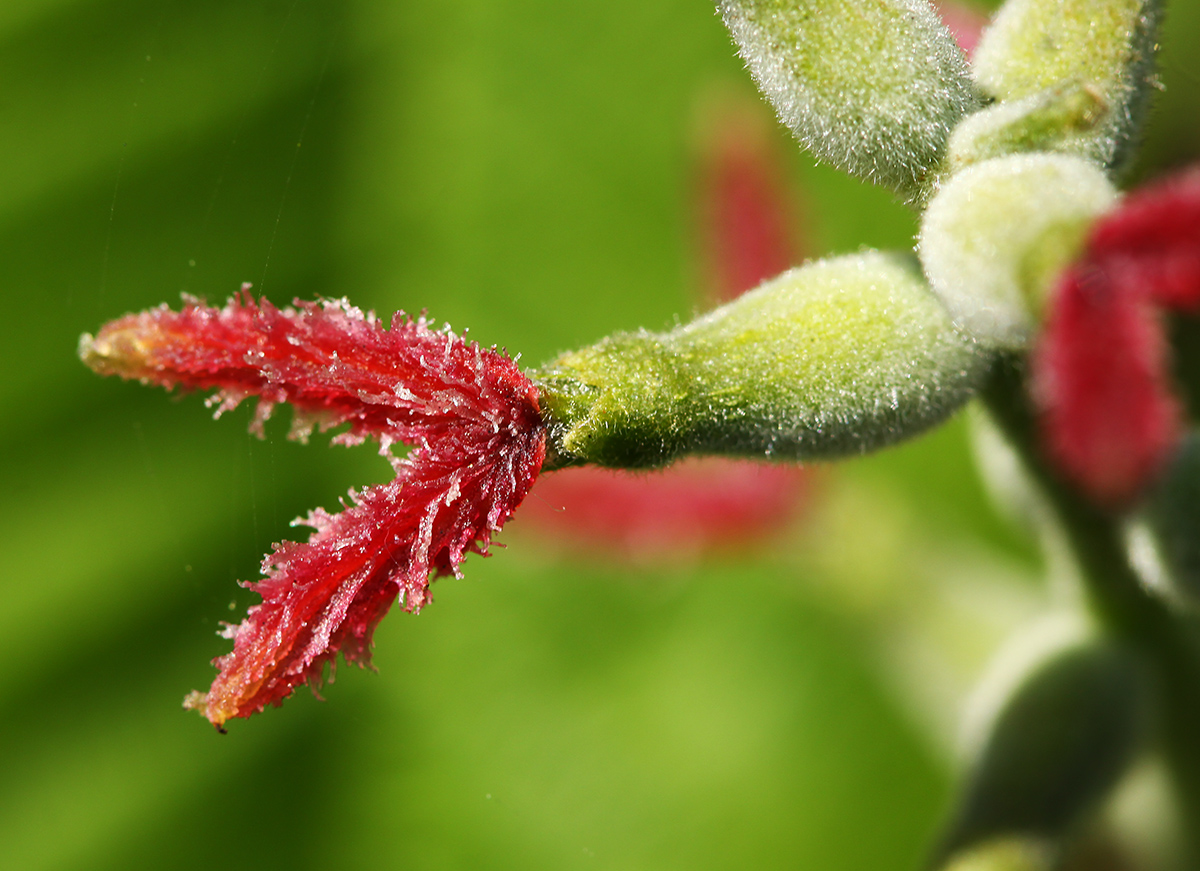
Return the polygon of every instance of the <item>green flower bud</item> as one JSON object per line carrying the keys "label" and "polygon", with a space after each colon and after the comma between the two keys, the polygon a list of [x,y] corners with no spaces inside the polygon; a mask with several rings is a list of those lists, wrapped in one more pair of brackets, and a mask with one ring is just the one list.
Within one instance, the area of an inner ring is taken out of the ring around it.
{"label": "green flower bud", "polygon": [[1106,106],[1103,120],[1088,135],[1074,138],[1070,146],[1079,153],[1112,169],[1124,163],[1143,118],[1153,82],[1156,41],[1163,3],[1159,0],[1007,0],[974,53],[973,66],[977,81],[987,94],[1002,101],[1019,100],[1069,81],[1092,87]]}
{"label": "green flower bud", "polygon": [[1149,724],[1150,694],[1148,676],[1140,660],[1130,651],[1115,644],[1093,641],[1058,653],[1040,666],[1015,692],[1000,713],[972,773],[957,813],[939,852],[942,860],[1000,838],[1017,837],[1056,842],[1111,792],[1141,747]]}
{"label": "green flower bud", "polygon": [[919,200],[932,171],[939,165],[950,130],[962,116],[980,106],[963,54],[926,0],[875,0],[869,3],[849,3],[844,0],[719,0],[720,10],[759,86],[800,142],[820,160]]}
{"label": "green flower bud", "polygon": [[796,268],[693,322],[666,333],[619,334],[583,350],[567,353],[533,376],[541,392],[539,401],[550,428],[548,467],[587,463],[626,468],[664,465],[687,453],[718,454],[803,460],[855,454],[896,442],[941,421],[967,400],[985,373],[989,359],[954,326],[909,256],[866,252]]}
{"label": "green flower bud", "polygon": [[971,166],[953,176],[930,203],[923,217],[918,247],[925,271],[936,294],[942,299],[956,323],[985,345],[1001,348],[1023,348],[1028,342],[1041,315],[1042,305],[1056,277],[1078,255],[1091,222],[1113,207],[1119,195],[1104,173],[1089,161],[1068,155],[1028,154],[991,159]]}

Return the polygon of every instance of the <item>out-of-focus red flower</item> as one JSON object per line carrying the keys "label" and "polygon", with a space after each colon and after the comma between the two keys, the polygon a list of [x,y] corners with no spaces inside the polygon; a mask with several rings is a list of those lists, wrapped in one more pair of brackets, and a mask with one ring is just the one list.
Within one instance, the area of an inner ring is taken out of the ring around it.
{"label": "out-of-focus red flower", "polygon": [[933,4],[946,26],[966,55],[970,57],[979,41],[988,21],[987,17],[975,7],[950,0],[942,0]]}
{"label": "out-of-focus red flower", "polygon": [[[629,472],[591,467],[562,470],[542,478],[522,514],[536,526],[578,550],[626,561],[651,562],[690,557],[711,550],[747,546],[777,532],[793,519],[812,478],[800,467],[715,458],[696,458],[656,472]],[[724,104],[709,118],[701,140],[697,206],[709,294],[713,302],[726,302],[799,262],[796,208],[783,167],[771,141],[769,118],[756,105]]]}
{"label": "out-of-focus red flower", "polygon": [[[350,425],[335,441],[352,444],[374,436],[397,472],[394,481],[351,494],[354,505],[333,516],[319,509],[298,522],[315,529],[306,543],[281,543],[263,561],[264,580],[246,585],[263,597],[240,625],[226,629],[234,650],[213,661],[220,671],[207,694],[193,693],[184,704],[201,711],[219,729],[228,718],[246,717],[286,698],[300,682],[320,684],[325,667],[340,651],[348,662],[367,662],[374,627],[398,598],[414,613],[429,601],[429,577],[456,572],[468,552],[486,553],[490,538],[510,517],[536,479],[545,455],[545,434],[534,386],[508,357],[397,313],[390,328],[342,301],[277,309],[265,300],[256,303],[246,289],[220,310],[190,299],[179,312],[163,307],[117,319],[81,341],[80,356],[96,371],[169,387],[214,388],[218,414],[250,396],[260,397],[254,425],[258,432],[276,402],[295,406],[294,437],[304,438],[313,426]],[[388,449],[395,442],[415,446],[407,458],[395,459]]]}
{"label": "out-of-focus red flower", "polygon": [[1046,325],[1033,358],[1034,390],[1046,448],[1061,470],[1099,504],[1120,508],[1133,500],[1165,465],[1180,436],[1180,410],[1170,384],[1167,348],[1158,309],[1192,312],[1200,311],[1200,167],[1130,194],[1119,206],[1092,226],[1082,257],[1062,274],[1051,300]]}
{"label": "out-of-focus red flower", "polygon": [[724,108],[706,134],[700,161],[698,207],[705,264],[714,304],[727,302],[796,264],[800,258],[797,242],[795,204],[788,194],[789,185],[761,114],[741,106]]}
{"label": "out-of-focus red flower", "polygon": [[773,534],[795,516],[810,479],[805,469],[714,458],[692,458],[660,471],[632,472],[591,467],[567,470],[544,477],[525,506],[522,515],[559,539],[565,536],[576,549],[645,563],[745,545]]}
{"label": "out-of-focus red flower", "polygon": [[1200,166],[1196,166],[1129,194],[1115,211],[1098,222],[1092,229],[1089,241],[1089,253],[1134,293],[1161,307],[1193,313],[1200,311]]}

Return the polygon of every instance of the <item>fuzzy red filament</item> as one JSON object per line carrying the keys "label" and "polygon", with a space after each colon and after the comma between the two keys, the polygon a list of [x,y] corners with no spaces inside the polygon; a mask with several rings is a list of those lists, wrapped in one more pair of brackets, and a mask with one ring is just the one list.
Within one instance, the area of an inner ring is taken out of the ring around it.
{"label": "fuzzy red filament", "polygon": [[[281,543],[263,561],[264,580],[246,584],[264,598],[239,626],[227,628],[234,650],[214,661],[221,671],[206,694],[194,693],[185,701],[219,727],[229,718],[246,717],[286,698],[300,682],[321,683],[325,664],[341,652],[348,662],[367,662],[374,627],[398,598],[414,613],[429,601],[429,576],[455,573],[468,552],[482,553],[531,488],[544,460],[545,436],[535,388],[509,357],[397,313],[390,327],[341,301],[277,309],[265,300],[256,303],[246,289],[220,310],[190,299],[178,313],[164,306],[118,319],[81,341],[80,356],[96,371],[169,387],[217,388],[218,414],[249,396],[260,397],[254,427],[259,430],[274,404],[287,401],[295,407],[294,437],[304,438],[313,426],[350,425],[335,441],[352,444],[374,436],[396,468],[394,481],[351,494],[354,504],[335,516],[318,509],[300,522],[315,529],[306,543]],[[407,458],[394,459],[387,450],[395,442],[414,446]]]}

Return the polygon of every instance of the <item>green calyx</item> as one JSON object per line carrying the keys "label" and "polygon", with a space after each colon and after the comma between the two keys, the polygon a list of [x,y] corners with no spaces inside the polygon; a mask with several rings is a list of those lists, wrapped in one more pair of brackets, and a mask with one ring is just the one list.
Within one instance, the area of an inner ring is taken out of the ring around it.
{"label": "green calyx", "polygon": [[549,426],[547,469],[586,463],[631,468],[660,465],[686,451],[686,437],[680,407],[685,397],[681,382],[682,372],[662,336],[645,331],[611,336],[590,347],[564,355],[540,373],[531,373],[540,390],[539,402]]}
{"label": "green calyx", "polygon": [[989,357],[953,326],[944,308],[929,290],[910,256],[865,252],[796,268],[709,314],[667,333],[641,332],[614,336],[583,350],[567,353],[533,375],[550,432],[548,468],[586,463],[633,468],[659,466],[687,454],[716,454],[798,460],[831,458],[865,452],[909,437],[944,419],[967,399],[984,375]]}

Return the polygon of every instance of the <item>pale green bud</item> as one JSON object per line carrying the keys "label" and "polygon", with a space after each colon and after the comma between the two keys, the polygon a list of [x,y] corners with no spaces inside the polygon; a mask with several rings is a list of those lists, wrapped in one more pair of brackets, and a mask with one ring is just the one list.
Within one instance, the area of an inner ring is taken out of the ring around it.
{"label": "pale green bud", "polygon": [[1123,163],[1142,121],[1153,81],[1157,32],[1163,4],[1160,0],[1007,0],[972,56],[976,79],[987,94],[1002,101],[1022,99],[1069,81],[1092,87],[1105,105],[1104,118],[1088,135],[1074,138],[1071,148],[1111,169]]}
{"label": "pale green bud", "polygon": [[954,175],[931,201],[923,217],[918,247],[923,266],[935,293],[942,299],[956,324],[987,346],[1012,349],[1026,347],[1040,318],[1043,303],[1057,275],[1077,257],[1091,223],[1114,206],[1119,195],[1102,170],[1084,159],[1067,155],[1033,153],[997,158],[973,165]]}
{"label": "pale green bud", "polygon": [[589,348],[566,354],[532,376],[541,391],[540,405],[550,424],[550,467],[583,463],[628,467],[663,465],[685,454],[719,454],[801,460],[856,454],[896,442],[940,422],[966,401],[985,374],[989,358],[955,328],[910,256],[866,252],[813,263],[790,271],[697,320],[666,333],[641,332],[612,336]]}
{"label": "pale green bud", "polygon": [[757,83],[799,141],[820,160],[919,200],[934,170],[939,166],[949,132],[963,115],[981,106],[961,50],[926,0],[875,0],[865,3],[836,0],[719,0],[720,11]]}

